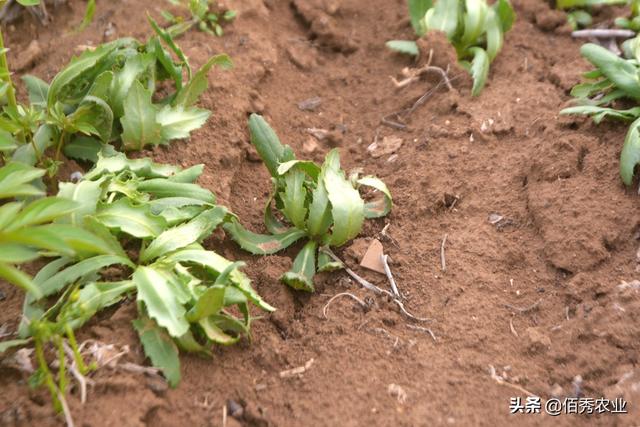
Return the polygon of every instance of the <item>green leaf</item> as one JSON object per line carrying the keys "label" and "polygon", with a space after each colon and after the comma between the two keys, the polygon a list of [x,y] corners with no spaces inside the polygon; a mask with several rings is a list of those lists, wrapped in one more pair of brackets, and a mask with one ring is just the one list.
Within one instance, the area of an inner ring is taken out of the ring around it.
{"label": "green leaf", "polygon": [[215,323],[212,318],[205,318],[199,320],[199,324],[207,337],[208,338],[215,343],[222,345],[230,345],[236,343],[239,339],[239,337],[234,337],[227,334],[218,326]]}
{"label": "green leaf", "polygon": [[595,44],[588,43],[581,47],[581,54],[590,62],[595,66],[612,82],[621,89],[629,96],[640,101],[640,85],[637,67],[631,62],[621,58],[607,49]]}
{"label": "green leaf", "polygon": [[115,202],[102,204],[95,215],[95,218],[108,228],[119,230],[132,236],[140,239],[153,238],[159,236],[167,227],[166,221],[161,216],[153,215],[149,205],[134,205],[130,199],[122,198]]}
{"label": "green leaf", "polygon": [[358,185],[370,187],[382,193],[383,197],[374,201],[365,203],[364,209],[365,213],[365,218],[377,218],[386,216],[391,210],[393,205],[392,202],[392,198],[389,190],[385,183],[376,177],[370,176],[362,177],[357,181]]}
{"label": "green leaf", "polygon": [[109,254],[113,253],[111,247],[101,239],[89,232],[81,228],[65,224],[50,224],[37,227],[39,231],[34,230],[33,233],[37,233],[50,234],[62,240],[65,244],[76,252],[79,256],[85,256],[95,254]]}
{"label": "green leaf", "polygon": [[153,53],[155,56],[157,61],[162,68],[174,82],[176,87],[176,91],[180,91],[182,87],[182,67],[179,65],[174,63],[169,52],[162,47],[158,37],[154,37],[149,40],[147,47],[147,51]]}
{"label": "green leaf", "polygon": [[293,228],[286,232],[274,235],[264,235],[254,233],[246,229],[235,219],[223,225],[224,230],[230,234],[233,240],[241,246],[245,250],[256,255],[268,255],[273,254],[285,249],[306,235],[305,231]]}
{"label": "green leaf", "polygon": [[170,180],[155,178],[157,179],[149,179],[142,182],[138,185],[138,190],[144,192],[148,193],[158,198],[175,197],[188,197],[188,198],[200,200],[207,203],[214,204],[216,200],[212,192],[196,184],[168,181]]}
{"label": "green leaf", "polygon": [[357,190],[355,190],[349,181],[345,179],[344,174],[340,169],[339,156],[337,149],[333,149],[327,156],[325,162],[327,166],[324,172],[324,182],[332,208],[333,223],[333,231],[331,239],[331,245],[336,246],[340,246],[355,237],[360,233],[364,219],[364,203]]}
{"label": "green leaf", "polygon": [[120,41],[114,42],[99,46],[94,50],[86,50],[80,57],[72,59],[71,63],[54,77],[50,85],[47,97],[47,104],[49,109],[53,108],[56,102],[59,102],[72,105],[80,102],[90,88],[94,78],[103,68],[102,60],[109,55],[117,48],[119,43],[125,43],[126,39]]}
{"label": "green leaf", "polygon": [[108,104],[103,100],[95,96],[87,95],[73,114],[68,116],[69,121],[79,130],[86,135],[96,135],[106,144],[110,139],[113,126],[114,114]]}
{"label": "green leaf", "polygon": [[296,160],[292,160],[281,163],[278,167],[277,170],[278,175],[283,176],[290,170],[294,167],[305,173],[314,180],[318,180],[317,179],[321,171],[321,169],[316,163],[312,161]]}
{"label": "green leaf", "polygon": [[174,337],[179,337],[185,334],[189,328],[189,324],[185,318],[186,312],[183,306],[179,304],[171,285],[165,276],[159,273],[154,267],[138,266],[133,275],[133,280],[137,287],[138,293],[137,295],[138,301],[144,302],[150,317],[156,320],[159,325],[167,329],[170,335]]}
{"label": "green leaf", "polygon": [[204,164],[199,164],[190,167],[179,172],[169,178],[169,180],[173,182],[184,183],[194,183],[197,179],[203,172],[204,168]]}
{"label": "green leaf", "polygon": [[295,226],[300,229],[304,229],[307,211],[305,204],[307,192],[305,186],[305,175],[300,169],[292,169],[284,177],[285,190],[279,194],[283,203],[283,207],[282,211],[286,218]]}
{"label": "green leaf", "polygon": [[187,314],[187,318],[189,322],[196,322],[203,318],[204,318],[216,313],[223,308],[224,304],[225,286],[214,286],[207,289],[200,297],[193,308]]}
{"label": "green leaf", "polygon": [[22,228],[41,224],[49,222],[59,217],[67,215],[78,207],[76,203],[65,198],[51,197],[47,197],[35,201],[29,204],[12,219],[10,223],[5,226],[3,231],[8,232]]}
{"label": "green leaf", "polygon": [[[112,103],[114,112],[116,117],[120,117],[124,114],[126,117],[127,113],[125,104],[129,97],[130,92],[134,87],[136,83],[140,85],[140,88],[149,89],[142,86],[142,81],[144,76],[155,64],[155,60],[154,55],[150,53],[140,54],[132,56],[127,59],[123,68],[114,76],[111,90],[112,94]],[[149,99],[151,99],[152,90],[149,90]],[[146,99],[146,92],[144,98]]]}
{"label": "green leaf", "polygon": [[156,120],[157,111],[151,100],[151,92],[145,89],[139,81],[135,81],[132,85],[124,102],[124,115],[121,120],[123,130],[122,137],[124,150],[141,150],[145,145],[154,144],[159,144],[161,141],[161,126]]}
{"label": "green leaf", "polygon": [[28,7],[32,6],[36,6],[40,4],[40,0],[17,0],[18,3],[23,6]]}
{"label": "green leaf", "polygon": [[263,117],[254,113],[249,117],[249,128],[252,142],[267,168],[273,177],[278,177],[277,169],[280,163],[292,160],[295,158],[291,149],[287,146],[282,145],[276,134]]}
{"label": "green leaf", "polygon": [[[203,267],[217,276],[221,274],[233,263],[223,257],[212,251],[203,250],[201,247],[195,248],[190,248],[177,251],[164,258],[167,262],[174,263],[189,263],[198,265]],[[251,286],[249,278],[237,268],[230,271],[229,278],[235,286],[255,304],[264,310],[269,311],[274,311],[275,309],[264,301],[255,291]]]}
{"label": "green leaf", "polygon": [[307,231],[311,237],[320,238],[325,234],[331,225],[333,219],[331,215],[331,208],[329,201],[328,194],[325,187],[324,180],[328,164],[326,161],[318,178],[317,185],[312,194],[312,200],[309,206],[309,213],[307,223]]}
{"label": "green leaf", "polygon": [[9,132],[0,129],[0,153],[11,152],[18,148],[18,142],[13,135]]}
{"label": "green leaf", "polygon": [[83,260],[60,271],[41,283],[39,286],[44,296],[51,295],[61,290],[66,286],[84,278],[92,277],[103,268],[113,265],[121,264],[126,266],[133,267],[133,264],[126,258],[115,255],[99,255],[94,257]]}
{"label": "green leaf", "polygon": [[35,106],[44,108],[47,104],[47,98],[49,89],[49,85],[44,81],[35,76],[29,75],[23,75],[21,78],[26,87],[30,103]]}
{"label": "green leaf", "polygon": [[79,26],[76,31],[81,32],[89,26],[93,20],[95,14],[96,4],[96,0],[88,0],[86,10],[85,8],[85,13],[81,22]]}
{"label": "green leaf", "polygon": [[186,68],[187,72],[188,80],[191,80],[192,71],[189,63],[188,59],[184,53],[175,43],[171,35],[167,31],[163,30],[151,16],[147,14],[147,17],[153,29],[156,33],[166,44],[178,57],[182,61]]}
{"label": "green leaf", "polygon": [[226,208],[218,206],[212,209],[205,211],[189,222],[170,229],[165,231],[149,244],[149,245],[141,254],[139,259],[143,262],[147,262],[165,254],[200,241],[209,235],[218,225],[222,223],[228,213]]}
{"label": "green leaf", "polygon": [[621,152],[620,161],[620,174],[623,182],[627,185],[631,185],[633,178],[636,165],[640,164],[640,119],[638,119],[632,123],[625,138],[624,144]]}
{"label": "green leaf", "polygon": [[631,121],[640,117],[640,107],[636,107],[626,110],[618,110],[611,108],[588,105],[583,105],[581,106],[569,107],[560,111],[560,114],[565,115],[572,114],[587,115],[591,116],[596,124],[600,123],[604,118],[612,118],[627,121]]}
{"label": "green leaf", "polygon": [[27,196],[38,196],[43,194],[43,191],[33,186],[30,182],[45,175],[45,170],[38,169],[22,163],[16,162],[11,162],[0,168],[0,199],[7,198]]}
{"label": "green leaf", "polygon": [[508,0],[497,0],[492,7],[496,13],[501,24],[503,33],[505,33],[511,29],[515,20],[516,16],[512,6]]}
{"label": "green leaf", "polygon": [[471,91],[472,96],[478,96],[484,87],[485,85],[489,70],[489,57],[484,49],[477,47],[473,47],[468,50],[473,54],[473,59],[471,65],[471,73],[473,80],[472,93]]}
{"label": "green leaf", "polygon": [[211,68],[216,65],[221,67],[223,69],[230,69],[233,65],[228,55],[224,54],[220,54],[212,57],[195,73],[193,77],[184,88],[178,92],[173,105],[180,105],[186,108],[196,103],[201,94],[208,88],[208,74]]}
{"label": "green leaf", "polygon": [[180,365],[178,348],[174,342],[164,329],[151,319],[145,316],[141,316],[140,319],[133,321],[133,325],[138,333],[144,349],[145,355],[150,359],[153,366],[161,370],[171,387],[176,387],[180,381]]}
{"label": "green leaf", "polygon": [[18,244],[8,243],[0,243],[0,262],[11,264],[19,264],[31,261],[36,259],[41,255],[35,250]]}
{"label": "green leaf", "polygon": [[69,311],[75,314],[72,320],[72,328],[75,329],[79,328],[99,311],[121,301],[126,293],[135,289],[135,284],[130,280],[127,281],[90,283],[82,288],[79,292],[76,300],[72,304]]}
{"label": "green leaf", "polygon": [[27,274],[8,264],[0,262],[0,278],[23,289],[26,292],[30,293],[35,298],[40,298],[43,294]]}
{"label": "green leaf", "polygon": [[503,34],[502,25],[500,22],[496,13],[493,9],[489,9],[489,10],[486,22],[486,36],[487,40],[486,44],[487,46],[486,50],[490,63],[495,58],[501,49],[503,44]]}
{"label": "green leaf", "polygon": [[65,216],[59,219],[59,222],[67,222],[76,225],[82,225],[85,216],[94,214],[99,200],[102,195],[102,180],[93,181],[82,180],[76,183],[63,182],[59,184],[58,197],[70,200],[76,202],[77,208]]}
{"label": "green leaf", "polygon": [[408,0],[408,4],[409,14],[412,26],[415,32],[419,37],[423,36],[426,32],[426,25],[424,21],[426,12],[432,7],[432,0]]}
{"label": "green leaf", "polygon": [[1,341],[0,344],[0,354],[2,354],[8,350],[15,347],[22,346],[27,344],[32,340],[28,339],[15,339],[13,340]]}
{"label": "green leaf", "polygon": [[321,248],[318,252],[317,272],[328,272],[338,270],[344,268],[344,266],[341,262],[335,261],[326,253]]}
{"label": "green leaf", "polygon": [[419,56],[419,49],[415,41],[405,40],[392,40],[386,42],[387,48],[400,53],[409,55],[414,56]]}
{"label": "green leaf", "polygon": [[458,0],[438,0],[433,8],[429,9],[426,14],[425,20],[427,29],[430,30],[436,30],[444,32],[450,40],[454,36],[457,30],[459,21],[459,12],[460,12]]}
{"label": "green leaf", "polygon": [[47,148],[53,146],[56,141],[53,139],[57,132],[52,125],[45,124],[40,126],[33,137],[32,144],[25,144],[20,146],[14,153],[12,157],[12,161],[20,162],[29,165],[35,165],[38,160],[38,156],[43,154]]}
{"label": "green leaf", "polygon": [[140,178],[169,178],[182,170],[178,166],[154,163],[151,159],[147,158],[137,159],[128,159],[125,154],[118,152],[109,156],[98,154],[98,161],[94,167],[83,178],[87,180],[92,180],[100,177],[106,174],[118,174],[128,170]]}
{"label": "green leaf", "polygon": [[314,292],[313,278],[316,272],[316,262],[317,242],[310,240],[303,248],[295,258],[292,270],[285,273],[281,278],[284,283],[295,289]]}
{"label": "green leaf", "polygon": [[488,8],[485,0],[465,0],[465,12],[462,17],[464,30],[460,42],[465,46],[474,44],[478,38],[484,31]]}
{"label": "green leaf", "polygon": [[164,142],[175,139],[189,138],[191,131],[198,129],[206,122],[211,113],[207,110],[190,107],[186,109],[182,106],[173,107],[166,105],[156,114],[156,122],[160,125],[162,141]]}
{"label": "green leaf", "polygon": [[87,161],[94,163],[98,161],[98,154],[106,146],[96,139],[85,135],[76,136],[71,142],[65,144],[63,150],[66,157],[71,159]]}

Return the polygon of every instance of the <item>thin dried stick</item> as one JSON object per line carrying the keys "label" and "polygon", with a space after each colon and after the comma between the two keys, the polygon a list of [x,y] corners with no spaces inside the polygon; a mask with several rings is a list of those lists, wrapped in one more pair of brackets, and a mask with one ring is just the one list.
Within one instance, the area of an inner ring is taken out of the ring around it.
{"label": "thin dried stick", "polygon": [[323,315],[325,319],[329,319],[327,314],[329,305],[336,299],[343,296],[347,296],[358,302],[363,308],[366,308],[367,304],[362,300],[356,296],[352,294],[347,292],[343,292],[335,295],[331,298],[323,308]]}
{"label": "thin dried stick", "polygon": [[634,31],[623,29],[584,29],[582,30],[576,30],[571,33],[572,37],[577,38],[631,38],[636,35]]}
{"label": "thin dried stick", "polygon": [[405,325],[410,329],[426,332],[431,336],[434,341],[437,341],[437,339],[434,333],[431,329],[415,325],[407,324]]}
{"label": "thin dried stick", "polygon": [[537,396],[536,394],[532,393],[520,386],[507,381],[502,377],[497,375],[495,368],[490,364],[489,367],[491,378],[495,380],[498,384],[510,387],[524,394],[531,396]]}
{"label": "thin dried stick", "polygon": [[448,236],[448,234],[445,234],[441,243],[440,252],[441,268],[442,272],[446,272],[446,264],[445,251],[445,247]]}
{"label": "thin dried stick", "polygon": [[504,304],[504,306],[515,311],[522,313],[526,313],[533,310],[537,308],[538,306],[542,301],[542,299],[540,299],[533,304],[527,307],[523,308],[517,307],[510,304]]}
{"label": "thin dried stick", "polygon": [[389,266],[388,261],[388,255],[384,254],[383,253],[380,257],[384,267],[385,273],[389,281],[391,286],[392,292],[395,298],[400,299],[401,295],[397,287],[396,283]]}
{"label": "thin dried stick", "polygon": [[379,294],[383,294],[389,296],[393,302],[398,305],[402,313],[408,317],[417,321],[433,321],[429,318],[423,318],[415,316],[406,310],[403,303],[398,299],[396,299],[392,293],[386,290],[380,288],[358,275],[352,270],[346,266],[346,264],[335,255],[327,246],[321,249],[335,261],[339,262],[343,265],[346,272],[355,280],[360,284],[367,289]]}

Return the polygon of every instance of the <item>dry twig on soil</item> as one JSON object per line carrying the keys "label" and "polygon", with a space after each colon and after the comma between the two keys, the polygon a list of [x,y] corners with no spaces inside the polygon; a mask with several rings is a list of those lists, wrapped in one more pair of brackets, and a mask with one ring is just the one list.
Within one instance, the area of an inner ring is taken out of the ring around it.
{"label": "dry twig on soil", "polygon": [[363,308],[367,308],[367,304],[362,300],[356,296],[352,294],[347,292],[343,292],[335,295],[331,298],[323,308],[323,315],[325,319],[329,319],[327,314],[329,305],[336,299],[343,296],[347,296],[358,302]]}

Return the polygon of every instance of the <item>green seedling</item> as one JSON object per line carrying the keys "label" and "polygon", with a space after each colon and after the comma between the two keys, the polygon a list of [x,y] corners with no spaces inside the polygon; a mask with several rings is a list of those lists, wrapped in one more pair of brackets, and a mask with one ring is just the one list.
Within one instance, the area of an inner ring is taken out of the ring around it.
{"label": "green seedling", "polygon": [[[59,226],[80,227],[100,237],[107,244],[107,250],[97,255],[87,253],[82,257],[66,254],[53,260],[42,268],[33,280],[39,292],[26,294],[19,340],[12,345],[24,345],[34,340],[40,366],[33,380],[34,384],[47,384],[57,408],[65,391],[64,356],[59,358],[58,383],[41,353],[46,343],[53,342],[59,350],[68,341],[74,352],[75,358],[81,361],[72,333],[101,310],[117,303],[128,297],[136,298],[139,316],[134,323],[146,354],[154,366],[160,369],[172,387],[180,381],[179,350],[208,355],[212,344],[230,345],[249,334],[252,319],[248,305],[253,304],[267,311],[275,310],[253,290],[247,276],[240,271],[243,263],[229,261],[201,244],[218,226],[235,218],[224,207],[216,205],[214,194],[194,183],[202,171],[202,164],[186,169],[154,163],[148,159],[129,160],[121,152],[110,156],[100,154],[96,166],[77,183],[61,183],[57,200],[81,206],[57,218]],[[4,342],[0,351],[10,347]]]}
{"label": "green seedling", "polygon": [[[392,207],[392,199],[389,190],[381,180],[371,176],[359,178],[356,174],[347,178],[340,167],[339,152],[335,150],[330,151],[321,167],[311,161],[297,160],[290,146],[283,146],[275,133],[261,116],[254,114],[248,119],[252,142],[272,177],[273,190],[264,210],[264,219],[269,235],[257,234],[245,229],[234,217],[223,227],[242,248],[254,254],[267,255],[281,251],[303,238],[307,241],[294,261],[292,270],[285,273],[281,278],[284,283],[296,289],[314,291],[313,277],[316,273],[341,268],[341,264],[331,259],[325,249],[331,247],[339,247],[357,236],[360,232],[365,218],[379,218],[387,215]],[[366,203],[357,190],[368,187],[380,192],[383,197]],[[274,211],[273,206],[286,221],[282,222]]]}
{"label": "green seedling", "polygon": [[[229,67],[231,63],[227,55],[215,55],[194,73],[187,58],[168,33],[150,19],[157,35],[144,44],[129,38],[120,39],[86,51],[56,75],[50,84],[32,76],[23,76],[30,100],[28,105],[17,104],[15,94],[6,63],[6,55],[0,56],[0,71],[7,73],[0,87],[0,94],[6,94],[7,104],[0,115],[0,128],[16,147],[14,152],[4,152],[14,160],[29,164],[47,167],[51,175],[55,175],[62,151],[67,157],[92,162],[97,161],[97,153],[107,145],[113,145],[127,151],[139,150],[151,145],[166,144],[171,140],[187,138],[192,131],[202,126],[211,112],[193,106],[208,85],[207,75],[213,66]],[[157,100],[157,86],[164,81],[173,82],[174,90]],[[45,155],[49,147],[55,153],[51,159]],[[177,62],[172,59],[171,52],[178,58]],[[182,79],[184,70],[188,79]]]}
{"label": "green seedling", "polygon": [[[409,12],[412,24],[417,36],[421,37],[429,31],[443,31],[456,50],[458,58],[462,66],[469,71],[473,79],[472,96],[478,96],[485,85],[489,70],[489,66],[502,48],[504,35],[512,26],[515,19],[515,14],[511,5],[508,0],[498,0],[490,7],[485,0],[438,0],[434,2],[422,0],[409,0]],[[411,55],[418,55],[419,51],[415,41],[393,40],[386,43],[389,48],[398,52]]]}
{"label": "green seedling", "polygon": [[624,142],[620,158],[620,173],[622,180],[626,185],[630,185],[633,179],[635,166],[640,163],[640,106],[636,106],[629,108],[621,108],[620,101],[631,101],[637,105],[640,100],[640,84],[638,77],[640,70],[638,38],[624,42],[623,49],[627,58],[621,58],[603,47],[593,44],[586,44],[581,47],[581,53],[596,69],[583,74],[590,81],[574,86],[571,93],[579,105],[563,109],[560,114],[577,114],[591,116],[596,124],[607,117],[632,122]]}
{"label": "green seedling", "polygon": [[[235,10],[213,11],[211,0],[189,0],[188,8],[191,15],[191,19],[185,19],[180,16],[176,16],[167,11],[160,12],[169,25],[167,32],[173,37],[177,37],[193,28],[197,28],[201,31],[220,37],[224,34],[223,24],[234,20],[237,14]],[[182,4],[180,1],[171,2],[176,5]]]}
{"label": "green seedling", "polygon": [[640,3],[638,0],[556,0],[556,8],[567,11],[567,18],[568,22],[574,30],[581,28],[589,27],[593,21],[591,14],[592,7],[626,5],[631,6],[631,16],[628,18],[618,18],[614,21],[618,27],[629,29],[636,31],[640,28],[640,20],[636,20]]}

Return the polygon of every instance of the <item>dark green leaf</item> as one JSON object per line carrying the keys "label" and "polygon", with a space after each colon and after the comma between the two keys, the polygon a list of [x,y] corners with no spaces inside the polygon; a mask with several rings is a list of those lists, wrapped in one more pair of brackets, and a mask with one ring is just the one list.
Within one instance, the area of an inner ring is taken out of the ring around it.
{"label": "dark green leaf", "polygon": [[285,273],[281,278],[283,282],[295,289],[313,292],[314,290],[313,278],[316,272],[316,261],[317,243],[314,241],[308,241],[295,259],[292,270]]}
{"label": "dark green leaf", "polygon": [[285,249],[306,235],[305,231],[293,228],[284,233],[275,235],[265,235],[257,234],[245,229],[237,220],[233,220],[223,225],[226,232],[230,234],[233,240],[241,246],[245,250],[253,254],[260,255],[266,255],[273,254]]}

